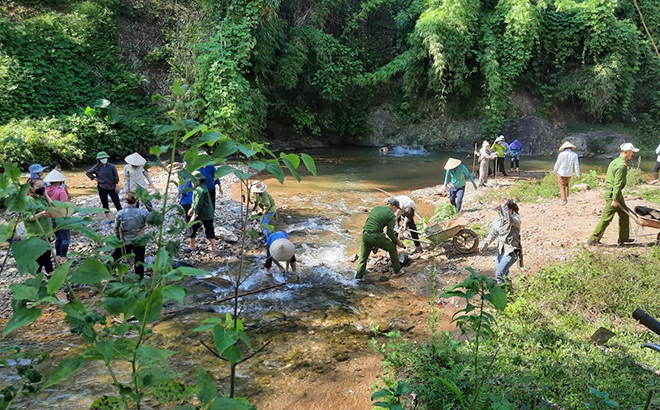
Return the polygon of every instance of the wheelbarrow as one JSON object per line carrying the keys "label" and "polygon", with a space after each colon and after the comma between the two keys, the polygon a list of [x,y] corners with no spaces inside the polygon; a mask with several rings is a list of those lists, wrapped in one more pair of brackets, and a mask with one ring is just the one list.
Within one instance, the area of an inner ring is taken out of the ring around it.
{"label": "wheelbarrow", "polygon": [[[649,227],[655,229],[660,229],[660,220],[645,215],[641,215],[630,209],[626,209],[626,207],[622,207],[625,213],[627,213],[631,219],[641,227]],[[656,243],[660,243],[660,231],[656,237]]]}
{"label": "wheelbarrow", "polygon": [[478,248],[479,242],[479,235],[475,232],[466,228],[467,222],[465,218],[459,217],[427,228],[425,232],[426,237],[436,246],[445,241],[452,239],[453,246],[459,253],[468,254],[475,252]]}

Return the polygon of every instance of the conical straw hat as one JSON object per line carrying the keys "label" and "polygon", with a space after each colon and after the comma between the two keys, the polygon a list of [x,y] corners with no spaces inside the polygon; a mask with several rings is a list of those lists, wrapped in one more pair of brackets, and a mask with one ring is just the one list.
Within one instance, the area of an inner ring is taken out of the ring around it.
{"label": "conical straw hat", "polygon": [[276,240],[271,244],[269,249],[271,255],[275,260],[280,261],[289,261],[293,256],[295,251],[295,247],[291,241],[285,238],[281,238]]}
{"label": "conical straw hat", "polygon": [[44,178],[44,182],[52,183],[53,182],[64,182],[68,180],[68,178],[62,173],[56,170],[54,170],[47,174],[48,175]]}
{"label": "conical straw hat", "polygon": [[146,164],[146,159],[141,156],[141,155],[137,153],[132,153],[134,154],[131,154],[125,158],[125,162],[131,165],[137,166],[141,166],[145,164]]}
{"label": "conical straw hat", "polygon": [[451,158],[449,158],[446,163],[444,167],[445,170],[449,170],[453,169],[457,167],[461,164],[461,161],[457,159]]}
{"label": "conical straw hat", "polygon": [[563,151],[568,148],[574,149],[577,147],[570,143],[571,142],[565,141],[561,147],[560,147],[558,151]]}

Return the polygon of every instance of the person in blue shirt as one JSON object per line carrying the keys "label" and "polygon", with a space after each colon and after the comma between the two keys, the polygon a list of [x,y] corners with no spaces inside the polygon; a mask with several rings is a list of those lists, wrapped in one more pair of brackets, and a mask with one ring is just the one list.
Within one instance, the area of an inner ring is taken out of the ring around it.
{"label": "person in blue shirt", "polygon": [[[292,242],[288,239],[288,235],[282,231],[278,231],[269,235],[266,242],[267,252],[267,258],[264,267],[268,273],[274,262],[282,273],[288,273],[289,267],[291,267],[292,273],[296,273],[296,266],[295,247]],[[279,262],[286,262],[286,268],[284,268]]]}
{"label": "person in blue shirt", "polygon": [[205,184],[209,192],[211,198],[211,202],[214,210],[216,205],[216,192],[215,185],[219,186],[219,191],[221,196],[223,193],[222,186],[220,180],[215,178],[216,169],[214,165],[209,165],[198,169],[205,178]]}
{"label": "person in blue shirt", "polygon": [[450,203],[455,206],[457,211],[460,212],[465,189],[466,178],[468,176],[476,190],[477,186],[469,170],[463,165],[459,159],[449,158],[444,167],[446,171],[444,182],[442,189],[446,191],[450,181]]}
{"label": "person in blue shirt", "polygon": [[[184,210],[184,219],[187,225],[190,221],[190,217],[188,214],[192,205],[194,187],[191,180],[187,180],[182,186],[179,182],[178,191],[179,191],[178,202]],[[187,228],[186,231],[186,236],[189,237],[192,231],[192,228]]]}

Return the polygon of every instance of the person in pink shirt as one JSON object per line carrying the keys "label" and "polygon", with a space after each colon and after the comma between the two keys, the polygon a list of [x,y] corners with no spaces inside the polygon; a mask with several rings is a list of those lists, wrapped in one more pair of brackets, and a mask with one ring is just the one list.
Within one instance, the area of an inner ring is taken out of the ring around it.
{"label": "person in pink shirt", "polygon": [[[50,185],[46,187],[46,192],[51,201],[69,202],[70,198],[64,187],[62,185],[68,178],[63,174],[57,170],[53,170],[44,178],[44,182],[50,183]],[[71,233],[69,229],[57,229],[56,219],[52,219],[52,227],[53,225],[56,240],[55,243],[55,247],[58,264],[66,263],[68,250],[70,243]]]}

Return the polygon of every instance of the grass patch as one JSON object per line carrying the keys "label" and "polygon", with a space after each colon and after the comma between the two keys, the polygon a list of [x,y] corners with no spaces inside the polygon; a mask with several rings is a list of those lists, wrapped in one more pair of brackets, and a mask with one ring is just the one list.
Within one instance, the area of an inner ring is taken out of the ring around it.
{"label": "grass patch", "polygon": [[[510,198],[517,202],[534,202],[532,203],[544,202],[549,199],[560,198],[559,186],[556,173],[548,173],[542,179],[522,180],[516,181],[509,189],[488,189],[485,194],[480,196],[481,199],[495,201]],[[569,193],[575,193],[575,185],[580,184],[587,184],[588,189],[594,189],[600,186],[602,179],[597,171],[593,170],[588,173],[581,176],[581,179],[571,178],[569,188]]]}
{"label": "grass patch", "polygon": [[660,189],[654,188],[649,188],[641,190],[640,194],[641,198],[649,202],[655,203],[656,204],[660,204]]}
{"label": "grass patch", "polygon": [[[499,353],[485,382],[484,403],[508,400],[515,409],[553,409],[552,403],[564,409],[607,408],[613,405],[601,398],[606,395],[621,408],[642,410],[649,389],[660,389],[660,378],[636,365],[635,360],[660,369],[660,355],[639,347],[642,342],[659,342],[660,338],[635,323],[630,314],[639,306],[653,315],[660,316],[660,300],[658,296],[657,267],[660,262],[660,247],[647,253],[639,254],[634,252],[618,255],[600,255],[584,251],[571,263],[546,268],[536,274],[519,278],[516,292],[503,314],[499,314],[496,334],[481,341],[479,374],[483,374],[493,354],[499,349]],[[446,335],[424,344],[405,341],[396,335],[378,349],[384,354],[384,369],[389,370],[382,380],[393,385],[404,379],[418,396],[418,409],[464,409],[459,396],[471,395],[474,386],[468,382],[473,374],[474,357],[468,342],[460,342]],[[601,325],[617,334],[609,341],[607,352],[590,341],[589,336]],[[660,408],[660,397],[654,396],[650,408]]]}

